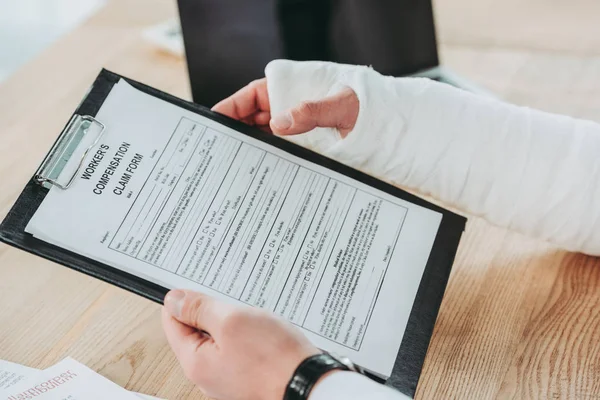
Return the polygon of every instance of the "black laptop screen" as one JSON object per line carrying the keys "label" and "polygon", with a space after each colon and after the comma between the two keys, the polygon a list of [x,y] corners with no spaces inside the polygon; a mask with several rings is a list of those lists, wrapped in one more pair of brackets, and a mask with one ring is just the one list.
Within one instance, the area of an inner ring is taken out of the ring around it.
{"label": "black laptop screen", "polygon": [[269,61],[279,58],[302,60],[322,60],[354,64],[371,65],[377,70],[387,75],[402,76],[439,65],[431,0],[178,0],[193,97],[196,103],[209,106],[228,96],[252,80],[264,76],[264,67]]}

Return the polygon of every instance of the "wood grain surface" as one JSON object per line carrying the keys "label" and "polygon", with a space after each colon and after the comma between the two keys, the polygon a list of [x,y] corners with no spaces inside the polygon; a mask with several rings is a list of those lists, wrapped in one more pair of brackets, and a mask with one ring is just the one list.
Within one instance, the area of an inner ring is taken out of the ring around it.
{"label": "wood grain surface", "polygon": [[[497,398],[600,399],[600,259],[562,252],[546,244],[491,226],[478,218],[471,218],[464,235],[430,347],[416,397],[424,399],[492,399]],[[39,368],[47,367],[69,355],[126,388],[169,399],[203,399],[202,394],[186,381],[162,334],[157,305],[109,285],[0,244],[0,358]],[[553,1],[529,0],[440,0],[435,2],[443,60],[448,65],[511,102],[600,121],[600,3],[593,0]],[[5,215],[102,66],[181,97],[190,98],[184,60],[156,50],[140,36],[143,29],[176,14],[173,0],[113,0],[83,25],[66,36],[0,86],[0,217]]]}

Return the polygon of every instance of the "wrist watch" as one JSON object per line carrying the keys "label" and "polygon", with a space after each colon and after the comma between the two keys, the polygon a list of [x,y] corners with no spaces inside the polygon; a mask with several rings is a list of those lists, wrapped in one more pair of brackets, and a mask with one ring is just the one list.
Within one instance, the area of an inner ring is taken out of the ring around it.
{"label": "wrist watch", "polygon": [[363,374],[362,369],[354,364],[349,358],[336,355],[332,353],[322,353],[307,358],[298,366],[288,384],[285,391],[283,400],[307,400],[312,389],[322,376],[329,372],[334,370],[351,371]]}

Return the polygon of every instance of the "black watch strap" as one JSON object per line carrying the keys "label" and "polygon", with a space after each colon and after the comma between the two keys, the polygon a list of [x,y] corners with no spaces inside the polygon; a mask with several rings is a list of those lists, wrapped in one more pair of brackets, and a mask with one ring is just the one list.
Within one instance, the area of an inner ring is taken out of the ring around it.
{"label": "black watch strap", "polygon": [[349,371],[349,367],[327,353],[323,353],[309,357],[298,366],[287,386],[284,396],[284,400],[306,400],[314,386],[323,375],[333,370],[342,370]]}

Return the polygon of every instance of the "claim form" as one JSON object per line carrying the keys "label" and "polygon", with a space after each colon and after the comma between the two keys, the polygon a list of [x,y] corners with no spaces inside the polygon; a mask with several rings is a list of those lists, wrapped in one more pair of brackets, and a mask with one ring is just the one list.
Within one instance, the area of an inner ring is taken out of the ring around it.
{"label": "claim form", "polygon": [[267,309],[300,327],[316,345],[326,350],[346,354],[362,366],[385,378],[391,373],[416,293],[442,218],[441,214],[401,199],[186,110],[143,93],[121,80],[112,90],[96,116],[107,128],[68,191],[53,187],[25,229],[38,238],[166,287],[194,289],[232,302]]}

